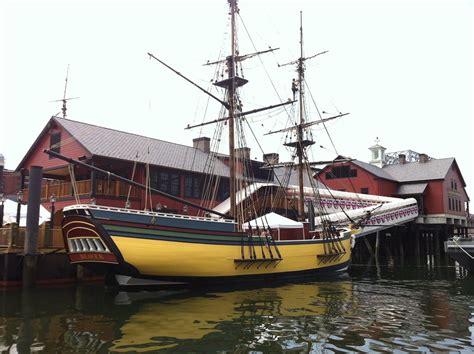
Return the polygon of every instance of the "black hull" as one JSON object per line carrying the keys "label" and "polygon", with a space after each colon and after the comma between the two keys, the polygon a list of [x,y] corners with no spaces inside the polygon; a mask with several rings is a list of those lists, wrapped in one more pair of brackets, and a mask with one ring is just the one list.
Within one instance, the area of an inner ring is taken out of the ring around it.
{"label": "black hull", "polygon": [[[284,273],[263,274],[250,276],[212,277],[150,277],[139,275],[137,287],[142,288],[145,286],[139,283],[139,279],[143,279],[146,283],[145,287],[155,287],[149,281],[156,281],[156,287],[175,288],[201,286],[219,286],[246,285],[251,286],[256,284],[265,285],[286,282],[307,280],[311,281],[318,280],[333,279],[336,274],[347,274],[346,271],[351,262],[350,261],[334,266],[303,271]],[[117,285],[123,288],[130,288],[135,286],[120,284],[113,282],[107,285]]]}

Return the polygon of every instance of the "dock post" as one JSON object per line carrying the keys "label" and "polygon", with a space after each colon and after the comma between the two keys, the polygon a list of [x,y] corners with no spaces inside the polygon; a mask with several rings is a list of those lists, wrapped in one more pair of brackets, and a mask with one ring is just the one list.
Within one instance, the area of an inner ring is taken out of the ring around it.
{"label": "dock post", "polygon": [[42,167],[38,166],[32,166],[30,170],[28,201],[27,212],[27,219],[24,249],[23,278],[23,288],[29,288],[35,285],[36,277],[36,270],[38,254],[37,254],[39,222],[39,215],[41,192],[42,171]]}
{"label": "dock post", "polygon": [[404,259],[405,253],[403,245],[403,239],[404,241],[403,234],[399,228],[395,227],[395,233],[399,243],[399,252],[401,265],[405,264],[404,263]]}
{"label": "dock post", "polygon": [[418,260],[420,256],[420,233],[417,227],[415,235],[415,255]]}
{"label": "dock post", "polygon": [[434,234],[435,250],[435,255],[439,257],[441,253],[440,248],[440,244],[441,240],[440,233],[438,229],[437,228]]}
{"label": "dock post", "polygon": [[364,237],[363,235],[364,241],[369,252],[371,259],[374,255],[374,252],[372,247],[368,239],[367,240],[367,235],[365,235]]}
{"label": "dock post", "polygon": [[376,237],[375,252],[375,256],[377,257],[379,256],[380,244],[380,231],[377,231],[376,233]]}

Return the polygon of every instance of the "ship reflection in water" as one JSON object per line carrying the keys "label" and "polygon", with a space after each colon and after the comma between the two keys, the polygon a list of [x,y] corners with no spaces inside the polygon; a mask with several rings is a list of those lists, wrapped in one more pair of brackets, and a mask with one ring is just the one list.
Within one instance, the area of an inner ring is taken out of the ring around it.
{"label": "ship reflection in water", "polygon": [[[317,284],[292,284],[279,287],[240,291],[222,292],[211,292],[189,298],[165,298],[159,302],[142,304],[139,312],[131,316],[121,328],[122,336],[109,350],[120,351],[154,350],[166,348],[174,348],[186,351],[192,351],[197,340],[202,351],[214,351],[218,342],[221,349],[232,351],[263,346],[268,350],[286,348],[295,348],[303,344],[294,340],[300,330],[316,318],[322,320],[347,314],[351,303],[352,285],[349,281]],[[118,301],[133,299],[135,294],[119,294]]]}
{"label": "ship reflection in water", "polygon": [[407,352],[474,351],[474,278],[454,279],[443,273],[415,274],[406,266],[397,273],[381,274],[370,274],[362,267],[360,274],[345,279],[325,282],[311,282],[247,289],[208,289],[204,291],[172,290],[129,292],[114,292],[99,286],[88,286],[48,289],[36,289],[32,291],[8,290],[3,293],[0,321],[0,352],[29,352],[33,351],[56,352],[210,352],[318,352],[327,350],[360,352],[401,350]]}

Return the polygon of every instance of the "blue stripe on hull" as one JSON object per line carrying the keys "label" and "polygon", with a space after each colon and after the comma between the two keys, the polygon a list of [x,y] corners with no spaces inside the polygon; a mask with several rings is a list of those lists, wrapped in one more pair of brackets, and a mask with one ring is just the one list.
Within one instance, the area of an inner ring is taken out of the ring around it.
{"label": "blue stripe on hull", "polygon": [[159,215],[155,216],[121,212],[116,212],[104,210],[90,209],[88,210],[94,218],[134,223],[143,224],[148,224],[160,226],[186,228],[184,229],[201,230],[218,231],[227,232],[234,232],[235,224],[232,223],[216,222],[201,220],[168,217]]}
{"label": "blue stripe on hull", "polygon": [[[135,232],[119,230],[115,230],[108,228],[106,224],[103,224],[105,231],[111,236],[127,237],[141,239],[157,240],[175,242],[209,244],[220,245],[231,245],[242,246],[242,238],[238,236],[233,240],[224,240],[212,239],[212,235],[207,235],[203,235],[203,238],[199,238],[187,237],[186,231],[179,235],[173,236],[159,234],[159,230],[156,234],[144,233],[140,232],[141,229],[134,227]],[[305,240],[289,240],[279,241],[275,240],[276,246],[283,245],[317,244],[329,241],[320,239],[307,239]],[[251,242],[256,246],[265,245],[265,242],[263,238],[254,237]],[[246,246],[249,244],[248,238],[244,234],[243,241]],[[344,237],[341,241],[345,240],[349,237]]]}

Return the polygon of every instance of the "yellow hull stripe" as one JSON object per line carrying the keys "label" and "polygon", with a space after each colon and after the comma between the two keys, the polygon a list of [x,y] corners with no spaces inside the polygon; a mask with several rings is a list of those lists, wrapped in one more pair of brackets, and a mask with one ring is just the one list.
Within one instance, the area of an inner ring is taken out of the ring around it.
{"label": "yellow hull stripe", "polygon": [[[348,262],[351,254],[350,239],[343,240],[342,244],[346,253],[340,257],[324,262],[318,255],[324,255],[324,244],[289,244],[277,246],[283,259],[279,262],[256,262],[239,265],[233,261],[241,258],[241,247],[234,245],[222,245],[193,243],[173,242],[158,240],[142,239],[110,235],[120,251],[125,261],[137,268],[142,275],[153,276],[192,277],[217,277],[251,275],[305,271],[321,269],[342,264]],[[255,250],[257,257],[261,258],[261,250],[259,245]],[[248,247],[244,247],[245,257],[250,259]],[[269,258],[269,253],[267,249],[264,254]],[[272,246],[273,255],[276,256],[276,252]]]}

